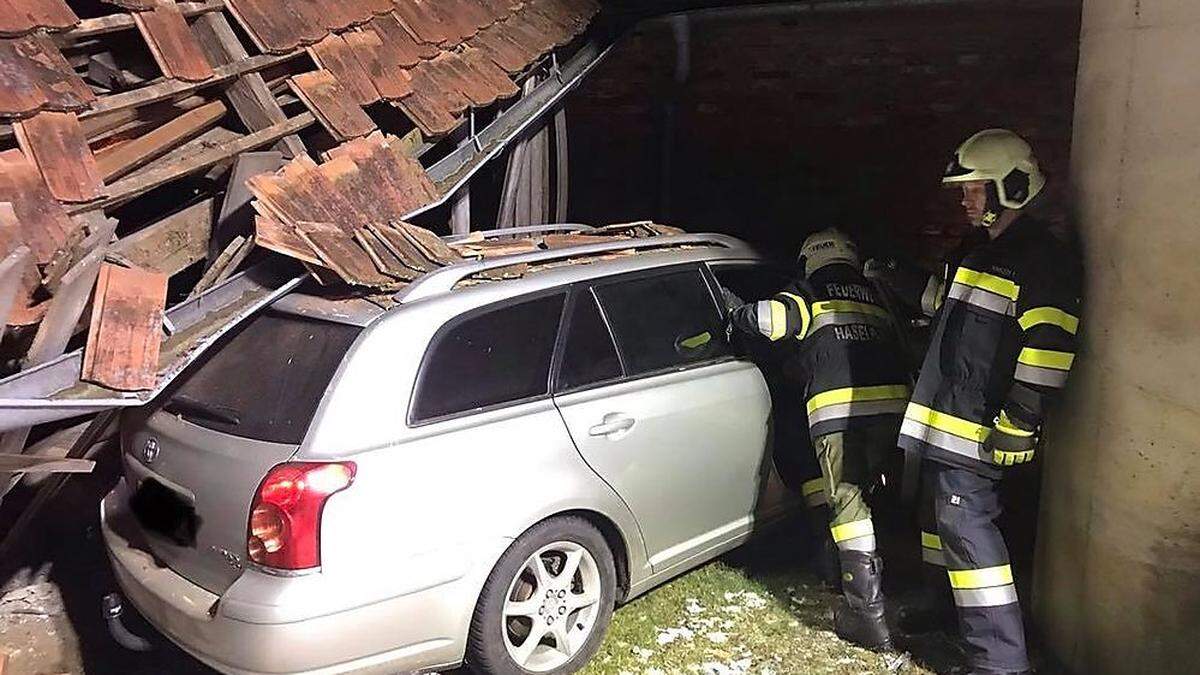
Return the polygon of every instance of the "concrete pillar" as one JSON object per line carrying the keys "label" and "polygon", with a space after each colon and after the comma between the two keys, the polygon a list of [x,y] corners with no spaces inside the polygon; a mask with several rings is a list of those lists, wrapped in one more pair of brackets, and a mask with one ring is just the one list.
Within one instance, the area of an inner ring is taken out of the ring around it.
{"label": "concrete pillar", "polygon": [[1195,0],[1084,0],[1076,100],[1071,176],[1087,267],[1084,341],[1065,402],[1048,429],[1035,582],[1034,614],[1050,653],[1075,673],[1200,673],[1200,66],[1200,3]]}

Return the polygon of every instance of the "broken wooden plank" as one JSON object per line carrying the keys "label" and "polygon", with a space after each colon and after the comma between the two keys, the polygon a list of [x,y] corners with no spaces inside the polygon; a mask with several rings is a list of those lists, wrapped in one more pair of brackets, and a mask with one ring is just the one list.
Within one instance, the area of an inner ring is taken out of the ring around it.
{"label": "broken wooden plank", "polygon": [[212,262],[188,295],[189,300],[198,296],[210,288],[220,283],[222,275],[244,259],[245,255],[241,253],[244,248],[247,252],[255,245],[246,236],[236,236],[217,256],[213,258]]}
{"label": "broken wooden plank", "polygon": [[319,42],[307,48],[308,53],[320,67],[330,72],[338,79],[359,105],[366,106],[380,100],[381,96],[371,80],[369,75],[355,55],[353,50],[341,35],[331,34]]}
{"label": "broken wooden plank", "polygon": [[36,167],[28,161],[18,148],[0,152],[0,202],[8,202],[12,205],[15,217],[23,233],[23,241],[30,247],[38,264],[49,263],[56,250],[64,245],[70,234],[76,227],[67,215],[61,204],[53,198]]}
{"label": "broken wooden plank", "polygon": [[162,340],[162,325],[167,286],[167,275],[105,262],[99,272],[87,344],[85,348],[81,379],[120,391],[136,391],[153,389],[157,383],[157,371],[159,351]]}
{"label": "broken wooden plank", "polygon": [[390,285],[394,280],[380,273],[367,254],[352,236],[334,224],[302,221],[296,224],[296,232],[318,254],[324,265],[335,272],[348,284],[375,287]]}
{"label": "broken wooden plank", "polygon": [[375,124],[362,108],[352,101],[347,91],[332,74],[324,70],[320,70],[293,76],[290,80],[293,90],[305,105],[314,113],[325,128],[337,141],[344,141],[369,134],[377,128]]}
{"label": "broken wooden plank", "polygon": [[103,180],[78,120],[75,114],[44,111],[32,117],[14,124],[18,143],[29,159],[36,165],[52,195],[61,201],[74,202],[89,202],[102,196]]}
{"label": "broken wooden plank", "polygon": [[190,82],[200,82],[213,77],[213,69],[185,20],[182,13],[175,3],[164,0],[154,0],[151,11],[139,11],[134,14],[134,20],[150,51],[165,77],[178,79]]}
{"label": "broken wooden plank", "polygon": [[116,228],[116,219],[101,219],[101,227],[88,238],[83,257],[64,275],[59,289],[51,300],[46,314],[23,361],[23,367],[28,368],[47,362],[63,353],[87,304],[109,241]]}
{"label": "broken wooden plank", "polygon": [[216,205],[215,199],[210,197],[187,207],[152,224],[122,238],[112,245],[111,251],[119,254],[136,266],[171,276],[204,259],[208,253],[208,247]]}
{"label": "broken wooden plank", "polygon": [[[135,28],[132,15],[128,13],[118,13],[97,17],[84,19],[74,28],[52,36],[57,44],[65,46],[100,36]],[[177,4],[185,17],[194,17],[202,14],[222,11],[225,6],[225,0],[200,0],[191,2],[181,2]]]}
{"label": "broken wooden plank", "polygon": [[106,148],[97,154],[99,170],[105,181],[123,176],[172,150],[217,124],[225,116],[227,109],[223,101],[213,101],[176,117],[159,127],[136,138]]}
{"label": "broken wooden plank", "polygon": [[[260,73],[247,73],[236,79],[224,89],[223,94],[248,130],[257,131],[286,120],[286,116],[276,98]],[[224,14],[215,13],[200,17],[193,25],[193,30],[210,61],[215,65],[222,66],[238,62],[250,57]],[[274,147],[288,159],[306,152],[303,142],[294,134],[283,138]]]}
{"label": "broken wooden plank", "polygon": [[236,62],[214,68],[214,77],[200,83],[185,82],[178,80],[167,80],[151,84],[134,90],[109,95],[100,99],[89,109],[80,114],[81,120],[118,110],[147,105],[193,92],[202,87],[207,87],[225,82],[249,73],[254,73],[284,63],[300,56],[302,52],[297,51],[280,55],[266,54],[249,57]]}
{"label": "broken wooden plank", "polygon": [[[315,116],[306,112],[286,121],[247,135],[227,144],[199,152],[181,161],[133,175],[112,184],[108,188],[109,195],[92,208],[109,206],[126,201],[176,179],[205,169],[215,164],[232,158],[239,154],[271,144],[316,122]],[[86,210],[77,207],[76,212]]]}

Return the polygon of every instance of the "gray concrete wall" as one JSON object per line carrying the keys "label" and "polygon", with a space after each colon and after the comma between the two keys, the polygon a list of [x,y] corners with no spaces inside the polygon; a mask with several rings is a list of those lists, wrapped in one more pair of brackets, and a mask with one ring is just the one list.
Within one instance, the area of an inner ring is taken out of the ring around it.
{"label": "gray concrete wall", "polygon": [[1083,345],[1065,402],[1048,429],[1034,599],[1035,620],[1052,653],[1076,673],[1200,673],[1200,0],[1085,0],[1073,131],[1072,184],[1088,270]]}

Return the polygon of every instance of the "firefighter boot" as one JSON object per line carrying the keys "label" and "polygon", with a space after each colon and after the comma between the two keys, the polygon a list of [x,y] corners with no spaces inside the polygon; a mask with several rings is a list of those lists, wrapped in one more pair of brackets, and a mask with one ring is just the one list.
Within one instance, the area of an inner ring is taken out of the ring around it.
{"label": "firefighter boot", "polygon": [[899,606],[896,615],[897,627],[904,635],[918,635],[940,631],[954,632],[957,626],[957,613],[951,593],[945,568],[923,563],[921,572],[922,580],[921,588]]}
{"label": "firefighter boot", "polygon": [[843,596],[834,614],[835,633],[842,638],[865,648],[878,651],[887,651],[892,649],[890,634],[885,619],[885,609],[882,588],[882,560],[875,553],[855,551],[841,551],[840,558],[843,575]]}
{"label": "firefighter boot", "polygon": [[817,575],[824,586],[836,593],[842,593],[842,583],[839,556],[838,551],[827,528],[823,528],[825,535],[823,539],[816,544],[811,564],[813,573]]}

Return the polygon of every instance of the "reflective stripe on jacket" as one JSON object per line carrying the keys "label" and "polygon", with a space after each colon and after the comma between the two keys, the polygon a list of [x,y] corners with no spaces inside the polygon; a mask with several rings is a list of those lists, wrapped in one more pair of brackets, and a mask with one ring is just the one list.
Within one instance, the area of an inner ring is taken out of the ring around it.
{"label": "reflective stripe on jacket", "polygon": [[974,249],[957,265],[949,267],[938,286],[945,292],[934,323],[930,344],[901,428],[900,446],[920,450],[932,459],[997,477],[1001,470],[982,452],[983,444],[1002,414],[1022,429],[1036,430],[1041,423],[1046,401],[1064,386],[1075,355],[1075,337],[1079,325],[1081,277],[1077,258],[1041,222],[1022,216],[997,238]]}
{"label": "reflective stripe on jacket", "polygon": [[847,265],[836,264],[818,270],[810,280],[797,283],[772,298],[743,306],[733,313],[734,324],[744,332],[758,333],[773,341],[794,340],[800,342],[797,352],[787,365],[787,376],[805,385],[805,408],[813,437],[863,425],[885,422],[898,425],[909,395],[903,363],[890,315],[879,303],[871,286],[855,269]]}

